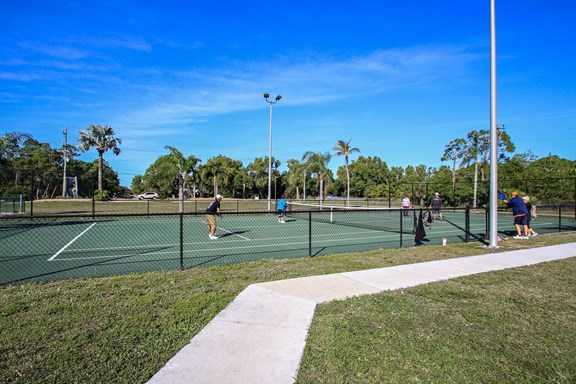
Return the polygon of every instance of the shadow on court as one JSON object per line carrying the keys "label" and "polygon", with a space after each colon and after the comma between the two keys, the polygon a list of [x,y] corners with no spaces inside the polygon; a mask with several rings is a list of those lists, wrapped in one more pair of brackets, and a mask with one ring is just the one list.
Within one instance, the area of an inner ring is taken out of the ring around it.
{"label": "shadow on court", "polygon": [[[103,267],[122,260],[122,264],[127,264],[126,259],[137,256],[141,256],[146,254],[160,251],[168,249],[173,247],[157,247],[147,250],[149,251],[124,255],[113,258],[87,263],[70,267],[59,268],[54,271],[48,271],[21,277],[13,280],[5,282],[5,284],[13,284],[23,282],[23,281],[39,279],[47,277],[59,275],[59,274],[66,275],[67,273],[74,272],[73,277],[78,277],[78,271],[82,276],[81,270],[96,267]],[[117,274],[116,270],[110,273]],[[138,261],[138,263],[142,263],[142,261]],[[153,261],[156,263],[157,259]]]}

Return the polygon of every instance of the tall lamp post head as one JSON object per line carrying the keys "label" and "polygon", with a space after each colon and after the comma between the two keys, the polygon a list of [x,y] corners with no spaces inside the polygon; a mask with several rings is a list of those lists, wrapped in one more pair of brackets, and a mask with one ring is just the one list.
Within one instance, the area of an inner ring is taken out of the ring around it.
{"label": "tall lamp post head", "polygon": [[274,101],[267,100],[270,98],[270,94],[268,93],[264,93],[263,96],[266,100],[268,103],[273,104],[279,101],[282,97],[283,96],[279,95],[276,96]]}

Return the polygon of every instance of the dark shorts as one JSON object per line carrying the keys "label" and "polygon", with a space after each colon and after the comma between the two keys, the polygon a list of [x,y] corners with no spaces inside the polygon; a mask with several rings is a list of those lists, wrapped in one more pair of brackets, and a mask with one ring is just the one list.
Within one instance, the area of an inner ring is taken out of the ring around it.
{"label": "dark shorts", "polygon": [[514,219],[514,224],[517,225],[528,225],[528,219],[527,215],[522,215],[524,216],[515,216]]}
{"label": "dark shorts", "polygon": [[432,213],[439,213],[441,210],[441,208],[439,207],[433,207],[432,209]]}

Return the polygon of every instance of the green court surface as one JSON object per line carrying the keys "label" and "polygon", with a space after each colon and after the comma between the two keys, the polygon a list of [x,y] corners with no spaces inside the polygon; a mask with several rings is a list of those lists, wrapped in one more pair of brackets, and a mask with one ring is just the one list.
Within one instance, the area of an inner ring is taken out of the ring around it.
{"label": "green court surface", "polygon": [[[217,240],[209,240],[204,215],[176,215],[89,217],[64,218],[4,219],[0,221],[0,284],[8,284],[29,281],[46,281],[70,278],[112,275],[157,270],[166,270],[239,263],[264,259],[306,257],[314,257],[334,253],[357,252],[386,248],[414,246],[413,215],[402,219],[403,232],[378,228],[378,221],[370,220],[340,224],[287,216],[286,224],[278,224],[275,213],[249,214],[230,213],[218,220]],[[441,244],[444,238],[449,242],[462,242],[465,238],[465,216],[463,212],[444,211],[444,221],[437,221],[425,229],[427,234],[421,245]],[[470,217],[470,241],[483,239],[486,235],[485,214],[472,215]],[[558,218],[542,216],[532,222],[535,230],[542,233],[558,231]],[[499,216],[499,232],[504,236],[514,235],[511,214]],[[575,230],[576,225],[574,218],[562,218],[562,230]],[[393,225],[401,226],[399,212],[398,219]]]}

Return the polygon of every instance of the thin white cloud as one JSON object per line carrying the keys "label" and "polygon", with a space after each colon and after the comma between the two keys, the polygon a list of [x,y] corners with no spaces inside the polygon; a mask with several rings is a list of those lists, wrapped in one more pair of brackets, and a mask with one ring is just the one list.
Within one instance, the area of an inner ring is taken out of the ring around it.
{"label": "thin white cloud", "polygon": [[39,78],[41,77],[37,74],[29,72],[24,73],[4,72],[0,72],[0,79],[7,80],[19,81],[28,82]]}
{"label": "thin white cloud", "polygon": [[139,51],[143,51],[147,52],[152,50],[152,45],[143,38],[137,37],[120,36],[118,37],[86,38],[80,39],[79,38],[71,39],[70,42],[77,43],[84,45],[92,46],[102,48],[121,48]]}
{"label": "thin white cloud", "polygon": [[63,59],[70,60],[76,60],[84,58],[88,56],[88,52],[84,49],[77,48],[67,45],[51,45],[44,43],[40,43],[26,42],[21,44],[21,48],[23,48],[26,52],[36,54],[40,54],[45,56],[56,57]]}
{"label": "thin white cloud", "polygon": [[360,57],[353,57],[340,60],[327,57],[308,58],[301,62],[284,59],[277,63],[238,63],[223,70],[192,70],[188,72],[176,72],[177,83],[168,82],[148,91],[161,95],[161,101],[156,102],[152,100],[140,110],[134,111],[122,120],[132,120],[140,123],[161,124],[179,124],[187,119],[191,120],[226,113],[251,110],[262,107],[253,96],[267,90],[273,92],[277,90],[285,95],[292,94],[299,97],[287,98],[285,102],[293,105],[319,103],[356,97],[360,94],[372,94],[401,91],[407,89],[438,87],[443,85],[442,78],[456,81],[459,75],[470,75],[469,65],[480,57],[463,49],[443,46],[425,46],[406,49],[379,51]]}

